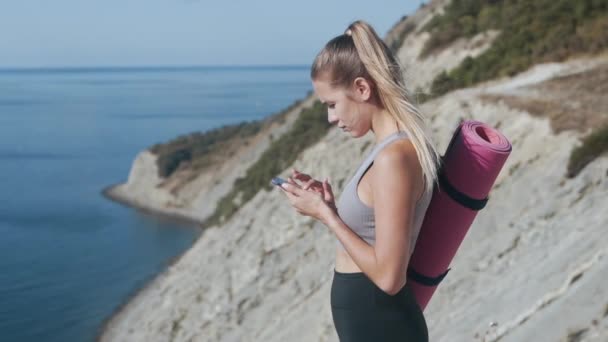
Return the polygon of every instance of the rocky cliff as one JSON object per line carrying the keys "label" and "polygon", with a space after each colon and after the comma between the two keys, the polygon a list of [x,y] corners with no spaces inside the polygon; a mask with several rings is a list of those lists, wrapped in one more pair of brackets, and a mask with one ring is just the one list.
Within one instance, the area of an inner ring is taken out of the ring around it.
{"label": "rocky cliff", "polygon": [[[453,262],[452,269],[435,294],[425,312],[432,341],[608,341],[608,287],[604,283],[608,269],[608,157],[596,158],[573,178],[565,177],[571,151],[592,128],[608,121],[608,104],[605,95],[608,73],[608,55],[574,57],[558,63],[537,64],[523,72],[447,93],[422,105],[439,151],[444,151],[460,118],[480,120],[499,129],[513,143],[513,150],[490,195],[488,205],[478,215]],[[99,340],[106,341],[338,341],[331,319],[329,300],[335,253],[335,237],[322,224],[296,214],[277,191],[260,191],[226,222],[206,228],[194,245],[109,320]],[[214,210],[214,205],[267,147],[271,136],[284,134],[302,109],[314,102],[313,94],[289,112],[285,120],[260,131],[254,143],[242,148],[224,163],[193,178],[177,192],[170,192],[167,180],[158,178],[152,153],[144,151],[135,159],[128,181],[108,191],[116,198],[152,210],[203,221]],[[421,61],[417,57],[430,34],[421,29],[435,15],[441,12],[448,1],[433,1],[397,24],[386,38],[388,42],[403,40],[397,50],[412,89],[428,90],[432,78],[445,69],[457,66],[465,57],[479,55],[499,34],[491,31],[453,41],[449,47]],[[328,176],[338,194],[356,166],[372,148],[372,135],[356,140],[333,128],[326,136],[300,154],[292,166],[321,178]],[[281,175],[289,175],[289,167]]]}

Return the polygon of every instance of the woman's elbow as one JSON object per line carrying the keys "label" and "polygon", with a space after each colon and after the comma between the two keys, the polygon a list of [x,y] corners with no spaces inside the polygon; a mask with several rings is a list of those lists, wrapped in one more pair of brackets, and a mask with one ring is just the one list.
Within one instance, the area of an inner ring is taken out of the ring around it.
{"label": "woman's elbow", "polygon": [[403,287],[405,284],[405,279],[396,279],[392,278],[394,279],[386,279],[382,282],[381,286],[379,286],[382,291],[391,296],[393,296],[400,292]]}

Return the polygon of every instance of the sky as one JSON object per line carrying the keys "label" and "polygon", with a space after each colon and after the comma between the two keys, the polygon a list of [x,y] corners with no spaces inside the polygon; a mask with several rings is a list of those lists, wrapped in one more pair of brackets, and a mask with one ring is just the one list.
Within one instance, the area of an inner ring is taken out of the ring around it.
{"label": "sky", "polygon": [[349,23],[360,18],[370,23],[381,37],[405,15],[413,13],[423,1],[419,0],[396,1],[328,0],[291,1],[287,0],[230,0],[220,1],[186,0],[1,0],[0,5],[0,68],[27,67],[145,66],[240,65],[309,65],[317,53],[328,40],[343,33]]}

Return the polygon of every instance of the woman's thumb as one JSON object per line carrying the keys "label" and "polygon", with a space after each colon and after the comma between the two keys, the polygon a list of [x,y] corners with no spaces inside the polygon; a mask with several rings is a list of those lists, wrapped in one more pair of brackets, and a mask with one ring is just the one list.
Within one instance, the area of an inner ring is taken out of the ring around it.
{"label": "woman's thumb", "polygon": [[333,194],[331,188],[331,187],[328,182],[328,178],[326,178],[323,182],[324,196],[324,200],[327,201],[332,201],[333,199]]}

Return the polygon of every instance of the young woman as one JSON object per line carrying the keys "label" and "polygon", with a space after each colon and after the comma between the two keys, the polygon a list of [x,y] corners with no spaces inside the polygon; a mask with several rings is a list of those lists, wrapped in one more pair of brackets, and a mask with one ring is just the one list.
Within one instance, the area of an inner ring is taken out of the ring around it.
{"label": "young woman", "polygon": [[315,58],[310,73],[316,95],[328,107],[328,120],[355,138],[362,137],[370,131],[375,135],[375,146],[346,185],[337,203],[327,178],[322,182],[296,170],[281,187],[288,200],[298,213],[313,217],[325,224],[337,237],[336,260],[330,300],[334,325],[341,342],[372,341],[428,341],[428,333],[425,319],[406,281],[407,267],[436,181],[440,157],[425,131],[425,120],[413,103],[405,87],[401,68],[396,58],[370,25],[363,21],[357,21],[349,25],[345,33],[330,40]]}

